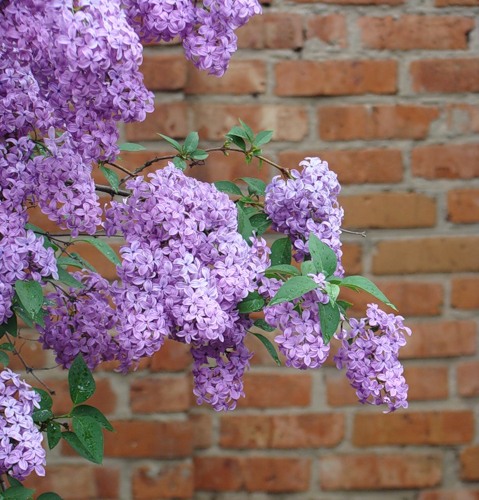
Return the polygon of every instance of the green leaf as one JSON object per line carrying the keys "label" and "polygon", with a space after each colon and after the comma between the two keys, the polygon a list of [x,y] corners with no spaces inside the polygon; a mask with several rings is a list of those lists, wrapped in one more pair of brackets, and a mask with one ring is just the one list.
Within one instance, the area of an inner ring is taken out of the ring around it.
{"label": "green leaf", "polygon": [[225,193],[235,195],[242,196],[242,193],[240,189],[237,185],[230,181],[216,181],[218,182],[214,182],[214,184],[217,190]]}
{"label": "green leaf", "polygon": [[309,260],[307,261],[303,261],[301,264],[301,274],[304,276],[308,276],[306,275],[311,274],[315,275],[316,273],[316,268],[313,262]]}
{"label": "green leaf", "polygon": [[74,404],[78,404],[84,402],[94,394],[96,387],[96,385],[92,375],[81,354],[79,354],[73,362],[69,370],[68,377],[71,400]]}
{"label": "green leaf", "polygon": [[37,497],[37,500],[62,500],[62,497],[61,497],[57,494],[53,492],[46,492]]}
{"label": "green leaf", "polygon": [[72,288],[84,288],[85,285],[76,279],[67,271],[63,268],[62,267],[58,267],[58,277],[59,275],[58,281],[59,281]]}
{"label": "green leaf", "polygon": [[54,416],[51,410],[45,409],[38,409],[40,410],[35,410],[32,414],[32,418],[35,424],[36,423],[37,424],[45,422],[50,419],[54,417]]}
{"label": "green leaf", "polygon": [[178,156],[175,156],[172,160],[173,163],[175,167],[182,171],[183,171],[186,169],[187,165],[186,161]]}
{"label": "green leaf", "polygon": [[115,192],[118,192],[120,181],[119,177],[117,173],[111,169],[104,166],[105,165],[100,165],[100,169],[103,174],[108,182]]}
{"label": "green leaf", "polygon": [[190,155],[193,160],[198,160],[196,161],[204,160],[209,157],[209,153],[203,150],[199,149],[197,149]]}
{"label": "green leaf", "polygon": [[397,308],[389,300],[379,289],[375,284],[368,279],[362,276],[348,276],[341,281],[340,285],[357,291],[361,290],[365,291],[384,303],[393,309],[397,311]]}
{"label": "green leaf", "polygon": [[9,351],[11,351],[10,352],[15,350],[15,346],[11,343],[9,342],[5,342],[7,343],[0,344],[0,350]]}
{"label": "green leaf", "polygon": [[188,154],[195,152],[198,146],[199,141],[199,137],[198,132],[193,132],[189,133],[185,140],[183,150]]}
{"label": "green leaf", "polygon": [[341,312],[345,313],[347,310],[348,309],[353,306],[353,304],[347,301],[343,300],[337,300],[336,302],[341,311]]}
{"label": "green leaf", "polygon": [[278,276],[278,275],[283,276],[299,276],[301,274],[297,268],[291,265],[287,264],[280,265],[272,266],[263,271],[266,277]]}
{"label": "green leaf", "polygon": [[31,223],[26,223],[25,225],[25,229],[30,230],[38,234],[45,235],[46,235],[46,232],[41,228]]}
{"label": "green leaf", "polygon": [[175,149],[179,152],[182,150],[181,145],[175,140],[167,136],[162,134],[157,134],[160,136],[171,145]]}
{"label": "green leaf", "polygon": [[256,213],[250,217],[250,222],[257,236],[261,236],[271,225],[271,221],[268,216],[264,213]]}
{"label": "green leaf", "polygon": [[48,392],[43,389],[39,388],[33,388],[33,389],[36,393],[40,395],[40,409],[46,409],[50,410],[52,408],[53,402],[51,396]]}
{"label": "green leaf", "polygon": [[310,233],[308,245],[312,260],[318,273],[321,272],[327,277],[331,275],[336,271],[337,265],[337,258],[335,252],[326,244],[321,241],[317,236],[312,233]]}
{"label": "green leaf", "polygon": [[326,304],[319,303],[319,314],[321,330],[324,342],[328,344],[336,331],[339,325],[340,321],[340,312],[339,308],[337,304],[333,304],[330,302]]}
{"label": "green leaf", "polygon": [[100,426],[110,431],[114,430],[111,424],[108,420],[99,409],[88,405],[80,405],[75,407],[72,411],[72,415],[78,417],[87,417],[91,418],[97,422]]}
{"label": "green leaf", "polygon": [[245,123],[240,119],[239,120],[239,121],[243,130],[245,131],[247,139],[251,142],[253,142],[254,138],[254,134],[251,128]]}
{"label": "green leaf", "polygon": [[269,303],[270,306],[285,302],[289,302],[297,298],[301,297],[305,294],[317,288],[317,284],[309,277],[305,276],[294,276],[284,283],[273,298]]}
{"label": "green leaf", "polygon": [[261,341],[272,358],[278,366],[281,366],[281,362],[274,346],[270,340],[262,334],[251,332],[251,333]]}
{"label": "green leaf", "polygon": [[9,488],[2,493],[3,499],[8,500],[33,500],[33,495],[36,490],[26,488],[21,484],[18,486],[13,486]]}
{"label": "green leaf", "polygon": [[248,294],[249,295],[238,304],[238,311],[243,314],[260,311],[262,310],[265,304],[265,300],[257,291],[253,291]]}
{"label": "green leaf", "polygon": [[145,147],[141,145],[136,143],[127,142],[119,145],[119,150],[121,151],[134,152],[141,151],[146,149]]}
{"label": "green leaf", "polygon": [[239,148],[243,151],[245,152],[247,148],[246,149],[246,144],[244,140],[240,137],[234,136],[227,136],[229,135],[225,136]]}
{"label": "green leaf", "polygon": [[234,126],[229,132],[224,135],[228,138],[232,138],[237,137],[245,140],[251,142],[247,132],[241,127],[237,126]]}
{"label": "green leaf", "polygon": [[329,297],[331,303],[334,305],[336,302],[340,292],[340,288],[337,284],[333,284],[328,282],[325,283],[325,288],[326,292]]}
{"label": "green leaf", "polygon": [[82,266],[83,268],[88,269],[94,272],[97,272],[95,268],[86,260],[77,253],[71,251],[70,256],[71,258],[78,261]]}
{"label": "green leaf", "polygon": [[[78,437],[74,432],[69,431],[61,432],[61,437],[81,456],[94,463],[101,464],[102,461],[97,461],[98,457],[91,454],[90,450],[87,450]],[[103,440],[103,435],[101,435],[101,439]],[[101,434],[101,428],[100,431]]]}
{"label": "green leaf", "polygon": [[241,204],[236,203],[238,214],[238,233],[240,233],[245,241],[250,245],[252,244],[250,238],[253,232],[253,228],[248,217],[245,212]]}
{"label": "green leaf", "polygon": [[100,424],[95,420],[87,416],[73,416],[72,419],[73,428],[76,435],[80,442],[91,457],[91,461],[95,463],[101,464],[103,459],[103,433]]}
{"label": "green leaf", "polygon": [[266,187],[266,183],[261,180],[256,178],[246,177],[242,177],[241,180],[243,180],[247,185],[249,194],[253,195],[264,196]]}
{"label": "green leaf", "polygon": [[7,367],[9,363],[10,359],[7,353],[3,352],[5,351],[0,351],[0,364],[1,364],[5,367]]}
{"label": "green leaf", "polygon": [[56,447],[61,438],[62,433],[61,432],[61,425],[57,422],[52,421],[47,424],[47,430],[46,428],[47,436],[48,446],[50,450]]}
{"label": "green leaf", "polygon": [[15,283],[15,288],[16,294],[22,306],[29,315],[33,317],[39,312],[43,304],[43,291],[41,285],[36,281],[31,280],[25,281],[17,280]]}
{"label": "green leaf", "polygon": [[18,331],[17,323],[17,319],[14,313],[5,323],[4,323],[0,325],[0,338],[4,336],[7,333],[15,337],[17,336],[17,329]]}
{"label": "green leaf", "polygon": [[258,319],[254,321],[254,326],[268,332],[273,332],[276,328],[271,326],[263,319]]}
{"label": "green leaf", "polygon": [[269,130],[264,130],[266,131],[260,131],[256,136],[253,142],[255,146],[259,147],[271,141],[273,135],[273,131]]}
{"label": "green leaf", "polygon": [[89,243],[96,248],[106,257],[113,263],[116,265],[121,265],[121,261],[117,255],[110,246],[110,245],[103,240],[92,236],[83,236],[75,239],[76,242],[80,241]]}
{"label": "green leaf", "polygon": [[285,264],[291,264],[292,252],[292,247],[290,239],[286,237],[286,238],[277,239],[271,246],[271,265],[273,266]]}
{"label": "green leaf", "polygon": [[36,314],[32,315],[27,312],[20,303],[16,303],[13,308],[16,314],[31,328],[35,328],[36,323],[37,324],[44,327],[44,317],[47,311],[40,309]]}
{"label": "green leaf", "polygon": [[68,267],[68,266],[82,269],[84,268],[83,264],[76,259],[71,257],[66,257],[62,256],[64,257],[59,257],[57,260],[57,266]]}

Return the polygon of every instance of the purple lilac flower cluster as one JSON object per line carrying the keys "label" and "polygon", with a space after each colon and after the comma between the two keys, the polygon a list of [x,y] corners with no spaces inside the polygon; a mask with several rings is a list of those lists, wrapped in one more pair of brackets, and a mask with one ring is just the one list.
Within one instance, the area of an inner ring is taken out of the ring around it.
{"label": "purple lilac flower cluster", "polygon": [[111,288],[107,280],[96,273],[86,270],[81,273],[74,273],[74,277],[83,284],[85,288],[70,288],[67,294],[60,290],[54,292],[47,295],[49,302],[44,327],[38,327],[40,334],[39,340],[45,349],[52,349],[56,355],[56,361],[65,368],[69,367],[78,354],[82,355],[89,368],[94,369],[100,362],[112,360],[118,351],[114,339],[110,334],[110,330],[116,325],[116,313],[109,303]]}
{"label": "purple lilac flower cluster", "polygon": [[271,220],[273,229],[290,237],[295,251],[294,256],[297,261],[301,261],[309,254],[308,247],[308,237],[311,232],[335,251],[338,259],[338,267],[335,274],[340,277],[345,273],[341,264],[342,251],[340,238],[342,218],[344,213],[337,200],[340,190],[340,186],[335,173],[329,170],[328,163],[316,157],[306,158],[299,164],[301,171],[294,170],[290,172],[291,178],[286,180],[277,175],[266,188],[265,205],[265,211]]}
{"label": "purple lilac flower cluster", "polygon": [[40,476],[45,476],[45,451],[42,446],[43,437],[33,422],[32,415],[35,408],[39,408],[40,396],[25,382],[16,374],[9,369],[4,369],[0,374],[0,474],[6,473],[19,480],[24,480],[33,470]]}
{"label": "purple lilac flower cluster", "polygon": [[411,334],[411,330],[403,325],[403,317],[385,313],[375,304],[369,304],[366,313],[366,317],[359,320],[350,319],[351,331],[343,331],[338,336],[342,342],[342,346],[335,357],[335,361],[338,368],[347,368],[346,374],[361,403],[368,403],[376,405],[384,404],[388,406],[389,412],[399,408],[408,406],[407,397],[408,386],[403,375],[403,368],[398,359],[399,349],[406,344],[406,336]]}
{"label": "purple lilac flower cluster", "polygon": [[113,298],[117,308],[118,322],[116,339],[123,370],[143,357],[151,355],[160,348],[167,337],[191,345],[195,363],[195,392],[199,402],[208,401],[217,409],[233,408],[241,392],[241,375],[248,366],[249,354],[242,343],[251,322],[237,311],[237,304],[255,289],[257,280],[269,263],[264,240],[254,240],[251,248],[237,231],[237,210],[227,195],[216,190],[214,186],[189,178],[171,164],[152,175],[147,183],[143,177],[130,180],[126,186],[133,192],[124,202],[114,202],[107,212],[106,229],[109,236],[120,232],[128,243],[121,251],[123,261],[117,272],[122,281],[114,285]]}
{"label": "purple lilac flower cluster", "polygon": [[217,76],[221,76],[227,68],[231,55],[237,50],[237,38],[234,31],[242,26],[253,16],[261,13],[261,6],[257,0],[205,0],[201,2],[194,2],[190,0],[123,0],[129,20],[143,41],[169,41],[177,37],[181,39],[184,47],[186,57],[190,60],[200,69]]}

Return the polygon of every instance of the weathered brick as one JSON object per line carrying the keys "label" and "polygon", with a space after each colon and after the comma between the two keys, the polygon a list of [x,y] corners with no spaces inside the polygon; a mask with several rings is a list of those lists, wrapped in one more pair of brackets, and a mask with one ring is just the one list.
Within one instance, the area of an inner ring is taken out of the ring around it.
{"label": "weathered brick", "polygon": [[479,361],[475,360],[470,361],[464,361],[457,365],[457,390],[460,395],[464,397],[475,397],[479,396]]}
{"label": "weathered brick", "polygon": [[152,356],[150,365],[150,369],[155,372],[158,371],[164,372],[165,371],[181,371],[187,368],[191,364],[192,360],[190,352],[190,347],[187,345],[167,339],[166,341],[159,351]]}
{"label": "weathered brick", "polygon": [[302,16],[291,12],[285,13],[265,13],[260,16],[254,16],[248,23],[237,30],[238,42],[238,47],[242,49],[296,49],[302,47],[303,43],[302,22]]}
{"label": "weathered brick", "polygon": [[342,263],[348,275],[362,274],[362,247],[360,244],[348,243],[344,243],[342,248],[343,250]]}
{"label": "weathered brick", "polygon": [[435,6],[438,7],[459,6],[479,6],[479,0],[435,0]]}
{"label": "weathered brick", "polygon": [[407,338],[407,344],[400,350],[400,357],[404,359],[409,358],[429,358],[458,357],[466,355],[472,355],[476,353],[477,346],[476,333],[476,324],[472,321],[462,320],[460,321],[444,321],[410,324],[408,324],[412,331],[412,335]]}
{"label": "weathered brick", "polygon": [[395,193],[376,193],[357,195],[340,196],[340,202],[345,212],[343,227],[350,228],[401,228],[434,227],[436,223],[436,201],[428,196],[416,193]]}
{"label": "weathered brick", "polygon": [[461,478],[466,481],[479,481],[479,445],[468,447],[463,449],[460,454],[460,465],[461,469],[460,474]]}
{"label": "weathered brick", "polygon": [[175,412],[185,411],[190,407],[191,395],[191,381],[189,375],[177,376],[179,377],[166,376],[151,378],[152,377],[136,379],[131,382],[130,391],[130,403],[132,411],[136,413],[152,413]]}
{"label": "weathered brick", "polygon": [[468,34],[474,27],[474,21],[473,17],[449,16],[405,15],[397,18],[391,16],[379,17],[362,17],[357,21],[361,31],[361,39],[364,47],[382,50],[413,50],[417,49],[432,50],[459,50],[468,48]]}
{"label": "weathered brick", "polygon": [[479,271],[479,254],[477,250],[479,243],[479,237],[458,236],[454,237],[435,237],[415,239],[381,241],[377,244],[373,258],[373,273],[379,275],[392,274],[436,273],[440,272],[447,273],[456,272]]}
{"label": "weathered brick", "polygon": [[420,146],[412,150],[412,172],[414,176],[421,177],[428,179],[471,179],[479,176],[479,163],[477,160],[479,153],[479,144],[441,144],[439,145]]}
{"label": "weathered brick", "polygon": [[390,60],[383,60],[377,61],[373,60],[331,61],[306,61],[287,61],[279,62],[275,68],[276,87],[275,91],[277,95],[282,96],[354,95],[370,93],[383,94],[394,94],[397,89],[397,62]]}
{"label": "weathered brick", "polygon": [[479,92],[479,59],[468,58],[456,59],[423,59],[411,62],[410,67],[410,72],[413,90],[417,92],[448,93],[475,92]]}
{"label": "weathered brick", "polygon": [[479,500],[479,490],[461,489],[445,489],[441,490],[436,490],[424,491],[420,492],[418,500]]}
{"label": "weathered brick", "polygon": [[470,410],[458,411],[448,411],[444,410],[433,412],[405,412],[386,415],[369,412],[355,414],[353,432],[353,444],[357,447],[395,445],[454,445],[470,443],[474,435],[474,415]]}
{"label": "weathered brick", "polygon": [[230,64],[225,74],[220,78],[200,71],[192,65],[188,65],[188,75],[187,84],[184,91],[188,94],[229,94],[237,95],[246,94],[261,94],[265,92],[266,86],[266,66],[263,61],[255,60],[233,60]]}
{"label": "weathered brick", "polygon": [[318,111],[319,129],[319,135],[323,140],[332,141],[360,139],[364,140],[383,139],[422,139],[428,136],[430,124],[439,116],[437,108],[417,105],[375,105],[371,106],[355,105],[348,106],[321,106]]}
{"label": "weathered brick", "polygon": [[479,105],[471,104],[454,103],[446,106],[445,110],[447,130],[448,134],[461,135],[475,133],[479,133]]}
{"label": "weathered brick", "polygon": [[437,486],[442,480],[442,457],[437,454],[420,454],[402,453],[397,455],[386,453],[384,454],[360,454],[356,455],[338,454],[324,456],[319,458],[319,483],[322,489],[327,491],[342,490],[369,490],[423,488]]}
{"label": "weathered brick", "polygon": [[189,499],[193,497],[194,490],[192,462],[183,462],[170,464],[166,463],[154,467],[142,466],[134,470],[132,478],[133,499],[138,500],[183,499]]}
{"label": "weathered brick", "polygon": [[247,373],[244,378],[244,389],[246,397],[239,400],[238,405],[239,408],[251,407],[260,408],[277,408],[295,406],[304,407],[309,405],[311,401],[312,381],[310,373],[280,373],[276,371],[269,373]]}
{"label": "weathered brick", "polygon": [[210,447],[212,443],[212,428],[213,424],[212,415],[209,413],[189,413],[189,420],[192,427],[193,437],[192,435],[194,449],[204,449]]}
{"label": "weathered brick", "polygon": [[479,277],[454,277],[452,281],[451,302],[452,308],[469,310],[474,309],[479,309]]}
{"label": "weathered brick", "polygon": [[314,157],[318,155],[329,163],[329,168],[336,173],[341,184],[392,183],[396,183],[401,181],[403,177],[403,164],[401,151],[391,148],[386,149],[331,150],[315,151],[285,151],[280,153],[279,158],[280,164],[289,168],[295,168],[306,157]]}
{"label": "weathered brick", "polygon": [[331,14],[329,15],[311,15],[307,17],[307,28],[306,37],[308,40],[317,39],[330,46],[333,46],[341,48],[346,48],[348,44],[347,39],[348,35],[347,30],[346,17],[340,14]]}
{"label": "weathered brick", "polygon": [[399,5],[403,4],[405,0],[294,0],[295,2],[300,3],[321,3],[326,4],[349,5]]}
{"label": "weathered brick", "polygon": [[344,437],[344,416],[339,414],[321,414],[284,415],[240,415],[226,416],[221,418],[220,445],[224,448],[253,449],[284,449],[330,447],[336,446]]}
{"label": "weathered brick", "polygon": [[176,55],[169,55],[144,53],[143,62],[140,69],[144,76],[144,83],[148,89],[156,91],[176,91],[184,88],[187,80],[187,62],[182,54]]}
{"label": "weathered brick", "polygon": [[239,117],[255,131],[267,129],[274,130],[273,140],[301,141],[308,132],[308,123],[307,110],[304,106],[284,105],[261,105],[241,104],[243,105],[208,103],[195,103],[191,106],[193,113],[193,128],[199,132],[200,136],[204,139],[219,140],[224,139],[224,134],[237,124]]}
{"label": "weathered brick", "polygon": [[262,457],[249,457],[245,458],[234,456],[229,457],[201,456],[195,458],[194,465],[196,490],[215,491],[237,491],[283,493],[308,491],[310,476],[311,460],[306,458]]}
{"label": "weathered brick", "polygon": [[448,219],[455,223],[475,223],[479,222],[479,189],[457,189],[448,191],[447,203],[448,201]]}

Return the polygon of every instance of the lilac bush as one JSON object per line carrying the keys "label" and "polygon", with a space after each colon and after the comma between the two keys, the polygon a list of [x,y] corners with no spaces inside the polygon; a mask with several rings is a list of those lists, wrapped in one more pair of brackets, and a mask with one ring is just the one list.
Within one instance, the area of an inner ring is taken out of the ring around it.
{"label": "lilac bush", "polygon": [[[387,412],[407,406],[407,387],[397,353],[410,332],[400,318],[369,305],[365,319],[348,318],[348,304],[339,295],[343,288],[365,291],[394,309],[382,292],[366,278],[346,275],[341,262],[342,209],[338,202],[340,183],[325,161],[313,157],[304,159],[297,169],[282,168],[262,156],[262,147],[271,139],[272,131],[255,133],[244,123],[232,128],[219,150],[269,162],[281,173],[268,185],[258,179],[245,177],[242,186],[226,180],[212,185],[188,177],[181,171],[208,160],[208,150],[198,149],[198,133],[189,134],[183,144],[163,136],[175,150],[167,166],[145,177],[142,171],[159,159],[153,159],[133,172],[114,163],[120,151],[117,123],[143,120],[153,109],[153,94],[145,88],[140,70],[143,42],[181,41],[186,56],[200,69],[221,77],[236,49],[236,29],[262,10],[257,0],[51,0],[0,0],[0,337],[6,340],[0,347],[0,431],[1,435],[0,476],[6,473],[13,488],[33,471],[42,476],[45,462],[42,432],[51,450],[62,438],[90,462],[102,463],[103,429],[113,430],[107,419],[95,408],[84,404],[96,390],[91,371],[104,361],[115,361],[121,373],[137,367],[140,360],[159,351],[167,338],[190,346],[193,363],[194,394],[199,404],[209,404],[217,411],[234,409],[243,392],[243,376],[253,355],[244,344],[248,334],[256,335],[279,365],[278,348],[287,366],[302,369],[317,369],[328,359],[332,340],[342,343],[335,363],[345,371],[361,402],[387,406]],[[72,409],[65,415],[54,415],[49,390],[33,389],[7,368],[9,352],[20,357],[28,372],[33,372],[16,348],[17,317],[37,332],[42,348],[53,351],[58,365],[67,369]],[[93,245],[116,265],[117,278],[110,283],[74,250],[78,240]],[[29,209],[36,206],[67,235],[54,235],[29,223]],[[119,258],[106,242],[111,237],[123,238]],[[96,185],[91,174],[99,168],[110,185]],[[111,201],[102,207],[99,192],[111,194]],[[139,145],[125,144],[122,149],[139,150]],[[261,235],[269,229],[268,241]]]}

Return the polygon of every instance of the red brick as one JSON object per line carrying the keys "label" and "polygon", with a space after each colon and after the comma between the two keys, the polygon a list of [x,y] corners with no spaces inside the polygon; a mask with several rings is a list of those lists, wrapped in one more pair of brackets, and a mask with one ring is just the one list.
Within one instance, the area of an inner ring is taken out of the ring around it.
{"label": "red brick", "polygon": [[456,189],[448,192],[448,220],[455,223],[475,223],[479,222],[479,189]]}
{"label": "red brick", "polygon": [[344,434],[344,416],[340,414],[303,414],[299,415],[237,415],[221,417],[220,446],[224,448],[252,449],[285,449],[334,447],[342,441]]}
{"label": "red brick", "polygon": [[428,136],[430,124],[439,116],[438,108],[414,105],[376,105],[370,106],[352,105],[350,106],[328,106],[320,107],[318,112],[319,128],[319,135],[323,140],[332,141],[360,139],[364,140],[383,139],[422,139]]}
{"label": "red brick", "polygon": [[479,481],[479,446],[476,445],[463,449],[460,454],[460,464],[461,468],[460,475],[462,480],[469,481]]}
{"label": "red brick", "polygon": [[187,123],[187,105],[183,102],[177,102],[163,103],[156,103],[155,110],[151,113],[147,114],[146,118],[143,122],[129,123],[125,125],[125,131],[126,139],[133,142],[144,141],[159,141],[158,133],[177,138],[182,138],[186,136],[190,130]]}
{"label": "red brick", "polygon": [[401,181],[403,177],[403,164],[401,151],[390,148],[386,149],[331,150],[315,151],[284,151],[279,154],[279,163],[290,168],[295,168],[306,157],[314,157],[318,155],[329,163],[329,168],[336,173],[341,184],[392,183],[396,183]]}
{"label": "red brick", "polygon": [[144,53],[143,62],[140,69],[144,76],[144,81],[147,88],[156,91],[173,91],[180,90],[186,85],[187,71],[187,65],[186,60],[183,55],[170,55],[150,54]]}
{"label": "red brick", "polygon": [[451,104],[446,106],[445,110],[446,114],[446,121],[448,134],[462,135],[479,133],[479,105],[467,104]]}
{"label": "red brick", "polygon": [[192,463],[188,462],[184,462],[178,464],[174,463],[170,464],[166,463],[151,467],[145,466],[137,468],[133,473],[132,479],[133,497],[137,500],[152,500],[169,499],[173,498],[178,499],[187,499],[192,498],[194,491]]}
{"label": "red brick", "polygon": [[358,195],[340,196],[340,203],[343,207],[345,215],[343,224],[345,228],[354,229],[371,228],[369,229],[394,228],[434,227],[436,223],[436,201],[428,196],[416,193],[395,193],[375,193]]}
{"label": "red brick", "polygon": [[474,360],[472,361],[465,361],[460,363],[457,367],[457,392],[463,397],[475,397],[479,396],[479,361]]}
{"label": "red brick", "polygon": [[435,6],[438,7],[459,6],[479,6],[479,0],[435,0]]}
{"label": "red brick", "polygon": [[466,310],[479,309],[479,277],[456,277],[452,279],[451,304],[454,309],[464,309]]}
{"label": "red brick", "polygon": [[397,62],[390,60],[366,60],[306,61],[287,61],[279,62],[275,68],[276,87],[275,91],[276,95],[283,96],[356,95],[372,93],[381,94],[394,94],[397,89]]}
{"label": "red brick", "polygon": [[419,412],[404,412],[385,415],[369,412],[363,412],[355,415],[352,442],[357,447],[395,445],[454,445],[470,443],[474,435],[474,414],[468,410],[463,411]]}
{"label": "red brick", "polygon": [[343,250],[342,262],[347,274],[351,275],[360,274],[363,272],[362,266],[362,248],[360,244],[348,243],[344,243],[342,248]]}
{"label": "red brick", "polygon": [[347,31],[346,19],[343,15],[337,14],[332,14],[328,15],[310,15],[307,19],[307,32],[306,36],[308,40],[317,39],[328,45],[342,48],[346,48],[348,44],[347,39],[348,34]]}
{"label": "red brick", "polygon": [[234,60],[230,64],[225,74],[220,78],[207,74],[206,72],[200,71],[192,65],[188,65],[188,78],[185,90],[186,94],[232,94],[236,95],[247,94],[261,94],[265,92],[266,86],[266,66],[263,61],[253,60]]}
{"label": "red brick", "polygon": [[136,413],[152,413],[175,412],[185,411],[190,407],[191,393],[191,380],[189,374],[177,377],[167,376],[163,376],[159,378],[142,378],[131,381],[130,389],[130,403],[132,411]]}
{"label": "red brick", "polygon": [[244,378],[244,390],[247,397],[238,401],[238,408],[252,407],[259,408],[277,408],[298,406],[301,407],[309,406],[311,399],[312,381],[310,373],[279,373],[277,369],[275,372],[267,373],[247,373]]}
{"label": "red brick", "polygon": [[[448,372],[447,367],[439,366],[406,366],[404,376],[409,387],[408,396],[408,401],[430,401],[447,399],[448,395]],[[357,406],[358,400],[354,390],[350,385],[349,381],[343,374],[327,375],[326,382],[328,404],[334,407],[349,406],[353,405]]]}
{"label": "red brick", "polygon": [[201,138],[209,140],[224,140],[224,134],[234,126],[238,124],[239,117],[250,126],[255,133],[265,129],[274,130],[273,140],[300,141],[308,134],[308,122],[307,109],[302,106],[278,105],[259,105],[245,104],[237,105],[231,104],[195,103],[191,105],[193,113],[193,128],[199,132]]}
{"label": "red brick", "polygon": [[116,432],[105,434],[105,457],[126,458],[147,458],[166,459],[186,457],[190,456],[192,451],[192,431],[190,423],[186,421],[148,421],[132,420],[111,422]]}
{"label": "red brick", "polygon": [[46,471],[46,477],[39,477],[32,473],[24,483],[25,486],[36,490],[36,496],[42,493],[54,491],[58,494],[65,500],[97,500],[101,498],[103,500],[115,500],[119,498],[119,489],[120,473],[119,469],[103,466],[100,469],[96,467],[82,464],[67,464],[63,465],[48,465]]}
{"label": "red brick", "polygon": [[306,458],[260,457],[229,457],[201,456],[194,459],[195,480],[195,490],[216,491],[239,491],[280,493],[308,491],[310,476],[311,460]]}
{"label": "red brick", "polygon": [[474,19],[470,17],[450,16],[404,15],[398,18],[390,16],[382,17],[361,17],[358,22],[361,32],[361,38],[364,47],[381,50],[413,50],[417,49],[432,50],[459,50],[468,48],[468,34],[474,27]]}
{"label": "red brick", "polygon": [[479,490],[458,489],[454,490],[450,489],[443,490],[422,491],[419,495],[418,500],[479,500]]}
{"label": "red brick", "polygon": [[303,43],[302,22],[302,16],[298,14],[288,12],[286,13],[265,13],[260,16],[255,16],[245,25],[238,29],[236,33],[238,37],[238,47],[241,49],[256,49],[260,50],[269,49],[296,49],[302,47]]}
{"label": "red brick", "polygon": [[404,0],[294,0],[295,2],[300,3],[321,3],[326,4],[349,5],[400,5],[404,3]]}
{"label": "red brick", "polygon": [[440,145],[421,146],[413,149],[412,156],[412,172],[414,176],[421,177],[428,179],[471,179],[479,176],[479,144],[442,144]]}
{"label": "red brick", "polygon": [[479,243],[479,237],[456,236],[458,237],[437,237],[414,239],[381,241],[377,245],[373,260],[373,273],[378,275],[387,274],[403,274],[449,272],[456,272],[479,271],[479,254],[477,250]]}
{"label": "red brick", "polygon": [[319,482],[322,489],[327,491],[344,490],[369,490],[422,488],[437,486],[442,480],[442,460],[440,455],[432,454],[419,454],[403,453],[399,455],[387,454],[329,455],[319,458]]}
{"label": "red brick", "polygon": [[410,72],[412,80],[412,87],[414,91],[419,92],[451,93],[472,92],[479,92],[479,58],[462,58],[460,59],[424,59],[412,62],[410,66]]}
{"label": "red brick", "polygon": [[212,443],[212,434],[213,424],[212,415],[209,413],[193,413],[189,415],[189,420],[192,426],[193,437],[192,435],[194,449],[205,449],[210,447]]}
{"label": "red brick", "polygon": [[[38,340],[38,334],[22,328],[21,333],[21,338],[14,339],[14,344],[17,350],[20,352],[23,359],[30,368],[37,369],[45,368],[54,364],[47,351],[42,348],[42,346]],[[16,372],[21,372],[25,371],[25,368],[19,357],[13,354],[9,354],[10,359],[9,368]],[[32,382],[35,387],[38,383],[32,379],[31,384]],[[5,342],[4,338],[1,343]],[[42,378],[41,373],[39,378]],[[39,374],[34,371],[37,375]]]}
{"label": "red brick", "polygon": [[192,360],[189,346],[172,340],[168,339],[157,353],[155,353],[151,359],[150,369],[155,372],[176,371],[182,371],[185,369],[191,364]]}
{"label": "red brick", "polygon": [[412,331],[412,336],[408,337],[406,346],[402,348],[400,355],[402,359],[411,358],[429,358],[458,357],[466,355],[472,355],[476,353],[477,346],[476,333],[476,324],[472,321],[463,320],[459,321],[447,321],[409,324]]}

